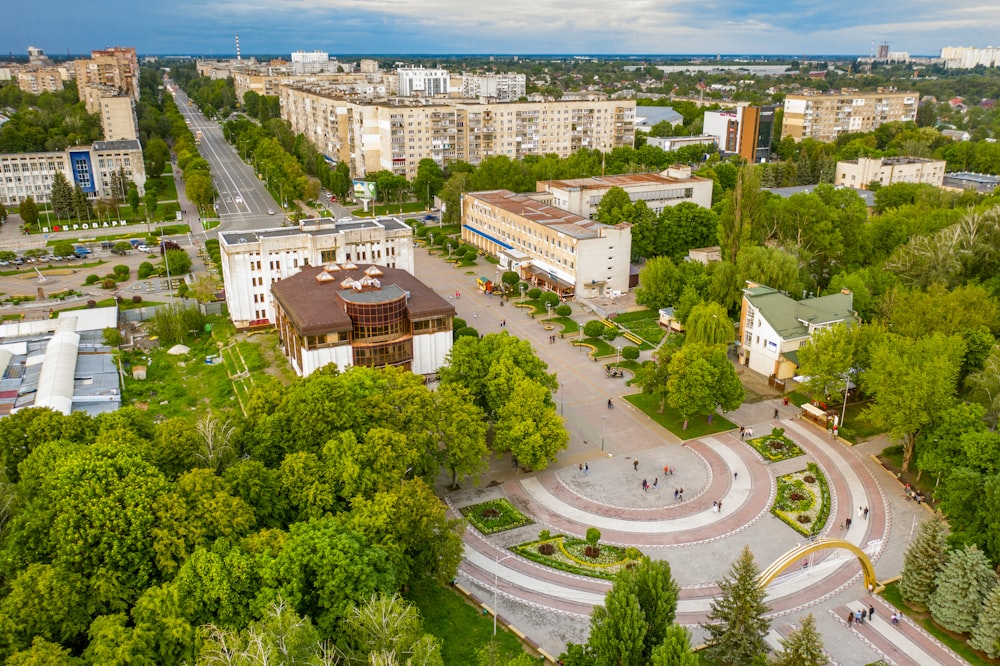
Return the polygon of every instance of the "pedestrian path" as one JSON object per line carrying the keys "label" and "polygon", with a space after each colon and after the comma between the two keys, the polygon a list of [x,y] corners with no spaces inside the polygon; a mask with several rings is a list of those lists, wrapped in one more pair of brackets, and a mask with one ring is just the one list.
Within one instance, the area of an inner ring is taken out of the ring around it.
{"label": "pedestrian path", "polygon": [[[891,623],[892,609],[880,599],[868,596],[861,600],[849,602],[830,611],[854,636],[867,644],[889,663],[900,666],[963,666],[967,662],[941,643],[905,618],[895,625]],[[856,611],[867,611],[871,607],[875,608],[875,614],[860,625],[854,621],[848,626],[847,615]]]}

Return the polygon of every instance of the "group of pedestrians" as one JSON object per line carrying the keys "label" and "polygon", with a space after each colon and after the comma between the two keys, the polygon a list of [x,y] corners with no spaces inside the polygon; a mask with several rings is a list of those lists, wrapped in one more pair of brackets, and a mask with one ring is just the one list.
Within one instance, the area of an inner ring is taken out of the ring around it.
{"label": "group of pedestrians", "polygon": [[[875,610],[873,605],[869,605],[867,611],[862,609],[851,612],[849,611],[847,615],[847,623],[849,628],[851,628],[853,624],[859,625],[863,625],[866,620],[870,622],[874,616]],[[898,617],[895,617],[893,622],[894,624],[898,623]]]}
{"label": "group of pedestrians", "polygon": [[745,441],[748,438],[753,438],[753,431],[752,427],[740,425],[740,431],[741,441]]}

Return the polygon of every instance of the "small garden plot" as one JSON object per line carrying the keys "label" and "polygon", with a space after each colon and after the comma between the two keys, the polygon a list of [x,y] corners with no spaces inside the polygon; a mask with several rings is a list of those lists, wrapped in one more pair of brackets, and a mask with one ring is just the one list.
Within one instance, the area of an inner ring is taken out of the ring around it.
{"label": "small garden plot", "polygon": [[803,455],[803,450],[784,434],[784,429],[775,427],[770,434],[745,441],[768,461],[777,462]]}
{"label": "small garden plot", "polygon": [[829,491],[825,477],[815,464],[810,464],[806,470],[778,477],[777,482],[777,496],[771,512],[797,531],[806,536],[816,535],[823,529],[829,515],[830,499]]}
{"label": "small garden plot", "polygon": [[543,533],[542,538],[515,546],[512,550],[525,558],[550,567],[572,573],[596,578],[613,579],[618,572],[625,568],[634,567],[641,557],[641,553],[636,548],[623,548],[602,544],[593,544],[583,539],[563,535],[549,536]]}
{"label": "small garden plot", "polygon": [[651,310],[644,310],[621,314],[614,317],[613,321],[653,345],[659,344],[667,332],[659,325],[659,312]]}
{"label": "small garden plot", "polygon": [[460,508],[460,512],[472,525],[482,533],[488,535],[532,524],[533,521],[516,509],[508,500],[502,498]]}

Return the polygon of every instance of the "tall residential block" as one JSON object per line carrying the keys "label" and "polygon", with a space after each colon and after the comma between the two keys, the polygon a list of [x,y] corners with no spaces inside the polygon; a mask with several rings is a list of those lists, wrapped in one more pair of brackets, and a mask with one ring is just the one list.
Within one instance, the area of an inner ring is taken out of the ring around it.
{"label": "tall residential block", "polygon": [[789,95],[785,98],[782,136],[790,136],[797,141],[808,138],[830,143],[843,133],[870,132],[885,123],[900,121],[915,121],[919,102],[919,93],[880,89],[876,92],[864,92],[853,90],[843,90],[837,93],[821,94],[799,94]]}
{"label": "tall residential block", "polygon": [[139,99],[139,66],[135,48],[117,46],[101,50],[92,50],[90,59],[75,61],[77,83],[81,88],[86,85],[95,86],[108,86],[137,100]]}
{"label": "tall residential block", "polygon": [[491,156],[502,155],[515,159],[531,155],[555,154],[564,158],[583,148],[606,151],[634,144],[635,100],[586,99],[534,102],[487,103],[441,98],[433,100],[390,98],[376,101],[351,99],[299,85],[280,87],[282,118],[290,123],[293,133],[303,133],[329,160],[348,163],[355,178],[384,169],[413,179],[420,160],[430,158],[442,166],[458,160],[476,164]]}

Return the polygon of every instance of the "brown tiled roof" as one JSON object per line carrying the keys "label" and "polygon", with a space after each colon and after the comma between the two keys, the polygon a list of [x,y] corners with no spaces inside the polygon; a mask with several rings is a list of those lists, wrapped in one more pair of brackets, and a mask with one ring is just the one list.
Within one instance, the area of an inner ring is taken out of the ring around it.
{"label": "brown tiled roof", "polygon": [[[359,264],[357,268],[348,270],[341,269],[330,272],[330,280],[318,281],[317,276],[324,271],[324,267],[306,267],[295,275],[275,283],[271,286],[272,296],[302,335],[316,335],[329,332],[352,330],[352,323],[345,311],[343,299],[339,296],[344,289],[341,284],[346,279],[361,280],[371,264]],[[456,312],[451,304],[405,270],[377,266],[382,275],[376,277],[383,287],[387,300],[394,300],[399,297],[400,290],[409,294],[407,301],[408,318],[412,321],[438,316],[454,316]],[[378,299],[371,296],[379,291],[366,291],[366,301],[374,302]]]}

